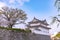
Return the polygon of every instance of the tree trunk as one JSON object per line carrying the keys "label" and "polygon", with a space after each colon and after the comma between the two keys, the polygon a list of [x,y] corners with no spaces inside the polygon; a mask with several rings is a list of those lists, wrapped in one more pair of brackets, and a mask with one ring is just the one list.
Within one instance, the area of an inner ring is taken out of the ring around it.
{"label": "tree trunk", "polygon": [[8,28],[12,28],[13,25],[9,24],[11,25],[8,25]]}

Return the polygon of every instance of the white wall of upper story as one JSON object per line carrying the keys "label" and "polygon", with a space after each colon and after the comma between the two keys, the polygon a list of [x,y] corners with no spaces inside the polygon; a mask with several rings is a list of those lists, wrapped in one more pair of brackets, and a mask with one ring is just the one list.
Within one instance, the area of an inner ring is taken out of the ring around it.
{"label": "white wall of upper story", "polygon": [[32,23],[34,24],[30,24],[30,26],[42,25],[46,27],[47,26],[41,23]]}
{"label": "white wall of upper story", "polygon": [[32,24],[29,25],[32,26],[40,25],[40,23],[34,23]]}

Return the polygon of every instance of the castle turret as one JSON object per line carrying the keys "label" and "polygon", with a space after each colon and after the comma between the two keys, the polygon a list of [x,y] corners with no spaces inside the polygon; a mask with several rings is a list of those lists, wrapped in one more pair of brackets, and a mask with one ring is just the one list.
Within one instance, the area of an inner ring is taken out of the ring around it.
{"label": "castle turret", "polygon": [[42,20],[36,19],[34,16],[34,19],[32,21],[28,22],[28,28],[30,28],[34,33],[34,30],[38,32],[36,33],[40,32],[42,34],[46,34],[47,33],[48,34],[49,33],[49,29],[51,28],[47,27],[49,25],[46,21],[46,19],[41,21]]}

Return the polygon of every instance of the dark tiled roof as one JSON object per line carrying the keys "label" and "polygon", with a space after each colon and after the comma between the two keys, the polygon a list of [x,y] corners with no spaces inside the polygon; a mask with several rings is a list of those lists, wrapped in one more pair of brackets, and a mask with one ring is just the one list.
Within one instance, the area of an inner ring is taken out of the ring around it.
{"label": "dark tiled roof", "polygon": [[29,24],[36,23],[41,23],[45,25],[48,25],[47,21],[46,20],[46,19],[42,21],[38,19],[37,20],[34,16],[34,19],[32,21],[28,22]]}

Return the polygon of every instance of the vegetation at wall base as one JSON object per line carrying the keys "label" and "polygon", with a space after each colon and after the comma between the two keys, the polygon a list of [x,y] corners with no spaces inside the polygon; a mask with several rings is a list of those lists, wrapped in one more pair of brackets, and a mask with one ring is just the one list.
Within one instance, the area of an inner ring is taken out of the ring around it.
{"label": "vegetation at wall base", "polygon": [[31,30],[27,30],[15,28],[10,28],[4,27],[0,27],[0,29],[4,29],[9,30],[20,32],[24,32],[28,33],[32,31]]}
{"label": "vegetation at wall base", "polygon": [[54,37],[56,37],[60,38],[60,33],[59,33]]}

